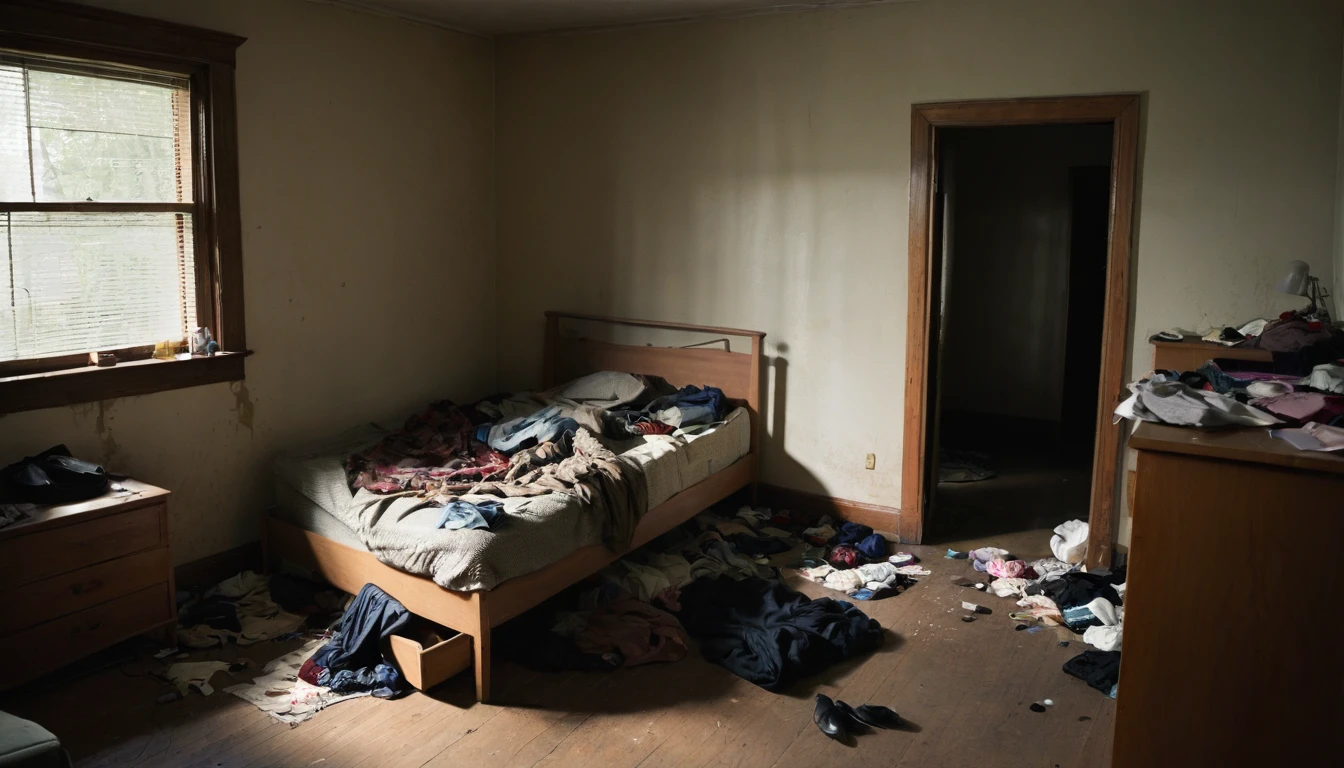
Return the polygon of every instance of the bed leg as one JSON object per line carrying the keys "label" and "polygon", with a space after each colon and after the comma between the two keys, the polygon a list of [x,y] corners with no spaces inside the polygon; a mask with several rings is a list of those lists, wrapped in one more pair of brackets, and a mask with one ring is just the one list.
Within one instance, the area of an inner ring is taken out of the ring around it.
{"label": "bed leg", "polygon": [[478,702],[488,702],[490,696],[491,626],[487,605],[481,592],[474,592],[473,598],[477,611],[477,624],[472,638],[473,642],[476,690]]}
{"label": "bed leg", "polygon": [[481,627],[479,635],[473,637],[476,691],[478,701],[483,703],[488,702],[490,695],[490,637],[491,631],[488,625]]}

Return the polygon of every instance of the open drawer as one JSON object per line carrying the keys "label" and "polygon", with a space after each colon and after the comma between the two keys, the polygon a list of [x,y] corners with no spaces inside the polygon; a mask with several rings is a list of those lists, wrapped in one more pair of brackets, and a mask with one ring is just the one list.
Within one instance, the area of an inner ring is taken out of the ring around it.
{"label": "open drawer", "polygon": [[390,651],[397,666],[408,682],[418,690],[426,690],[435,686],[471,666],[473,655],[472,637],[465,634],[456,634],[436,642],[428,641],[397,635],[390,636]]}

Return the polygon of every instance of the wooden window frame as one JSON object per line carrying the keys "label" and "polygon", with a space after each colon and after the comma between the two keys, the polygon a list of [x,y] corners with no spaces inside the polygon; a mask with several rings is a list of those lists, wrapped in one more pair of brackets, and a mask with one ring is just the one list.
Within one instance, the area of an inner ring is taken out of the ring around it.
{"label": "wooden window frame", "polygon": [[[0,414],[131,396],[244,378],[245,339],[235,77],[235,51],[246,38],[208,30],[51,0],[0,0],[0,49],[42,56],[106,63],[187,77],[191,93],[193,202],[188,205],[193,215],[197,324],[209,328],[222,349],[216,356],[176,360],[150,360],[144,349],[126,350],[129,360],[107,368],[90,366],[58,368],[80,358],[21,361],[35,372],[0,377]],[[85,211],[125,209],[144,210],[145,205],[105,204],[68,204],[71,210]],[[58,210],[62,204],[33,204],[33,210]],[[174,211],[185,205],[169,204]]]}

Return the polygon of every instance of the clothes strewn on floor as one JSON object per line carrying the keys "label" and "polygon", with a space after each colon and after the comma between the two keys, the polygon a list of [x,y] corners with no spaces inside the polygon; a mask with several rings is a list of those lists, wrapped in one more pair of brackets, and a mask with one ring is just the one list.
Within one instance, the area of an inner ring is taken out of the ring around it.
{"label": "clothes strewn on floor", "polygon": [[876,649],[883,641],[883,631],[877,622],[849,603],[823,598],[814,600],[777,582],[753,578],[740,581],[721,577],[696,581],[682,590],[680,619],[688,632],[699,640],[703,657],[768,690],[778,690],[796,679],[822,671],[831,664]]}

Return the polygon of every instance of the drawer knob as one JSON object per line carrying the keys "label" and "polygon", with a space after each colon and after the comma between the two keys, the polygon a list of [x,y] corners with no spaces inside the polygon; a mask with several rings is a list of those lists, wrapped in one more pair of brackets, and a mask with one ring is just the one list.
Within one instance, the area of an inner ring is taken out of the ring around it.
{"label": "drawer knob", "polygon": [[100,580],[94,579],[86,583],[73,585],[71,588],[72,593],[76,595],[81,595],[98,589],[103,585]]}

